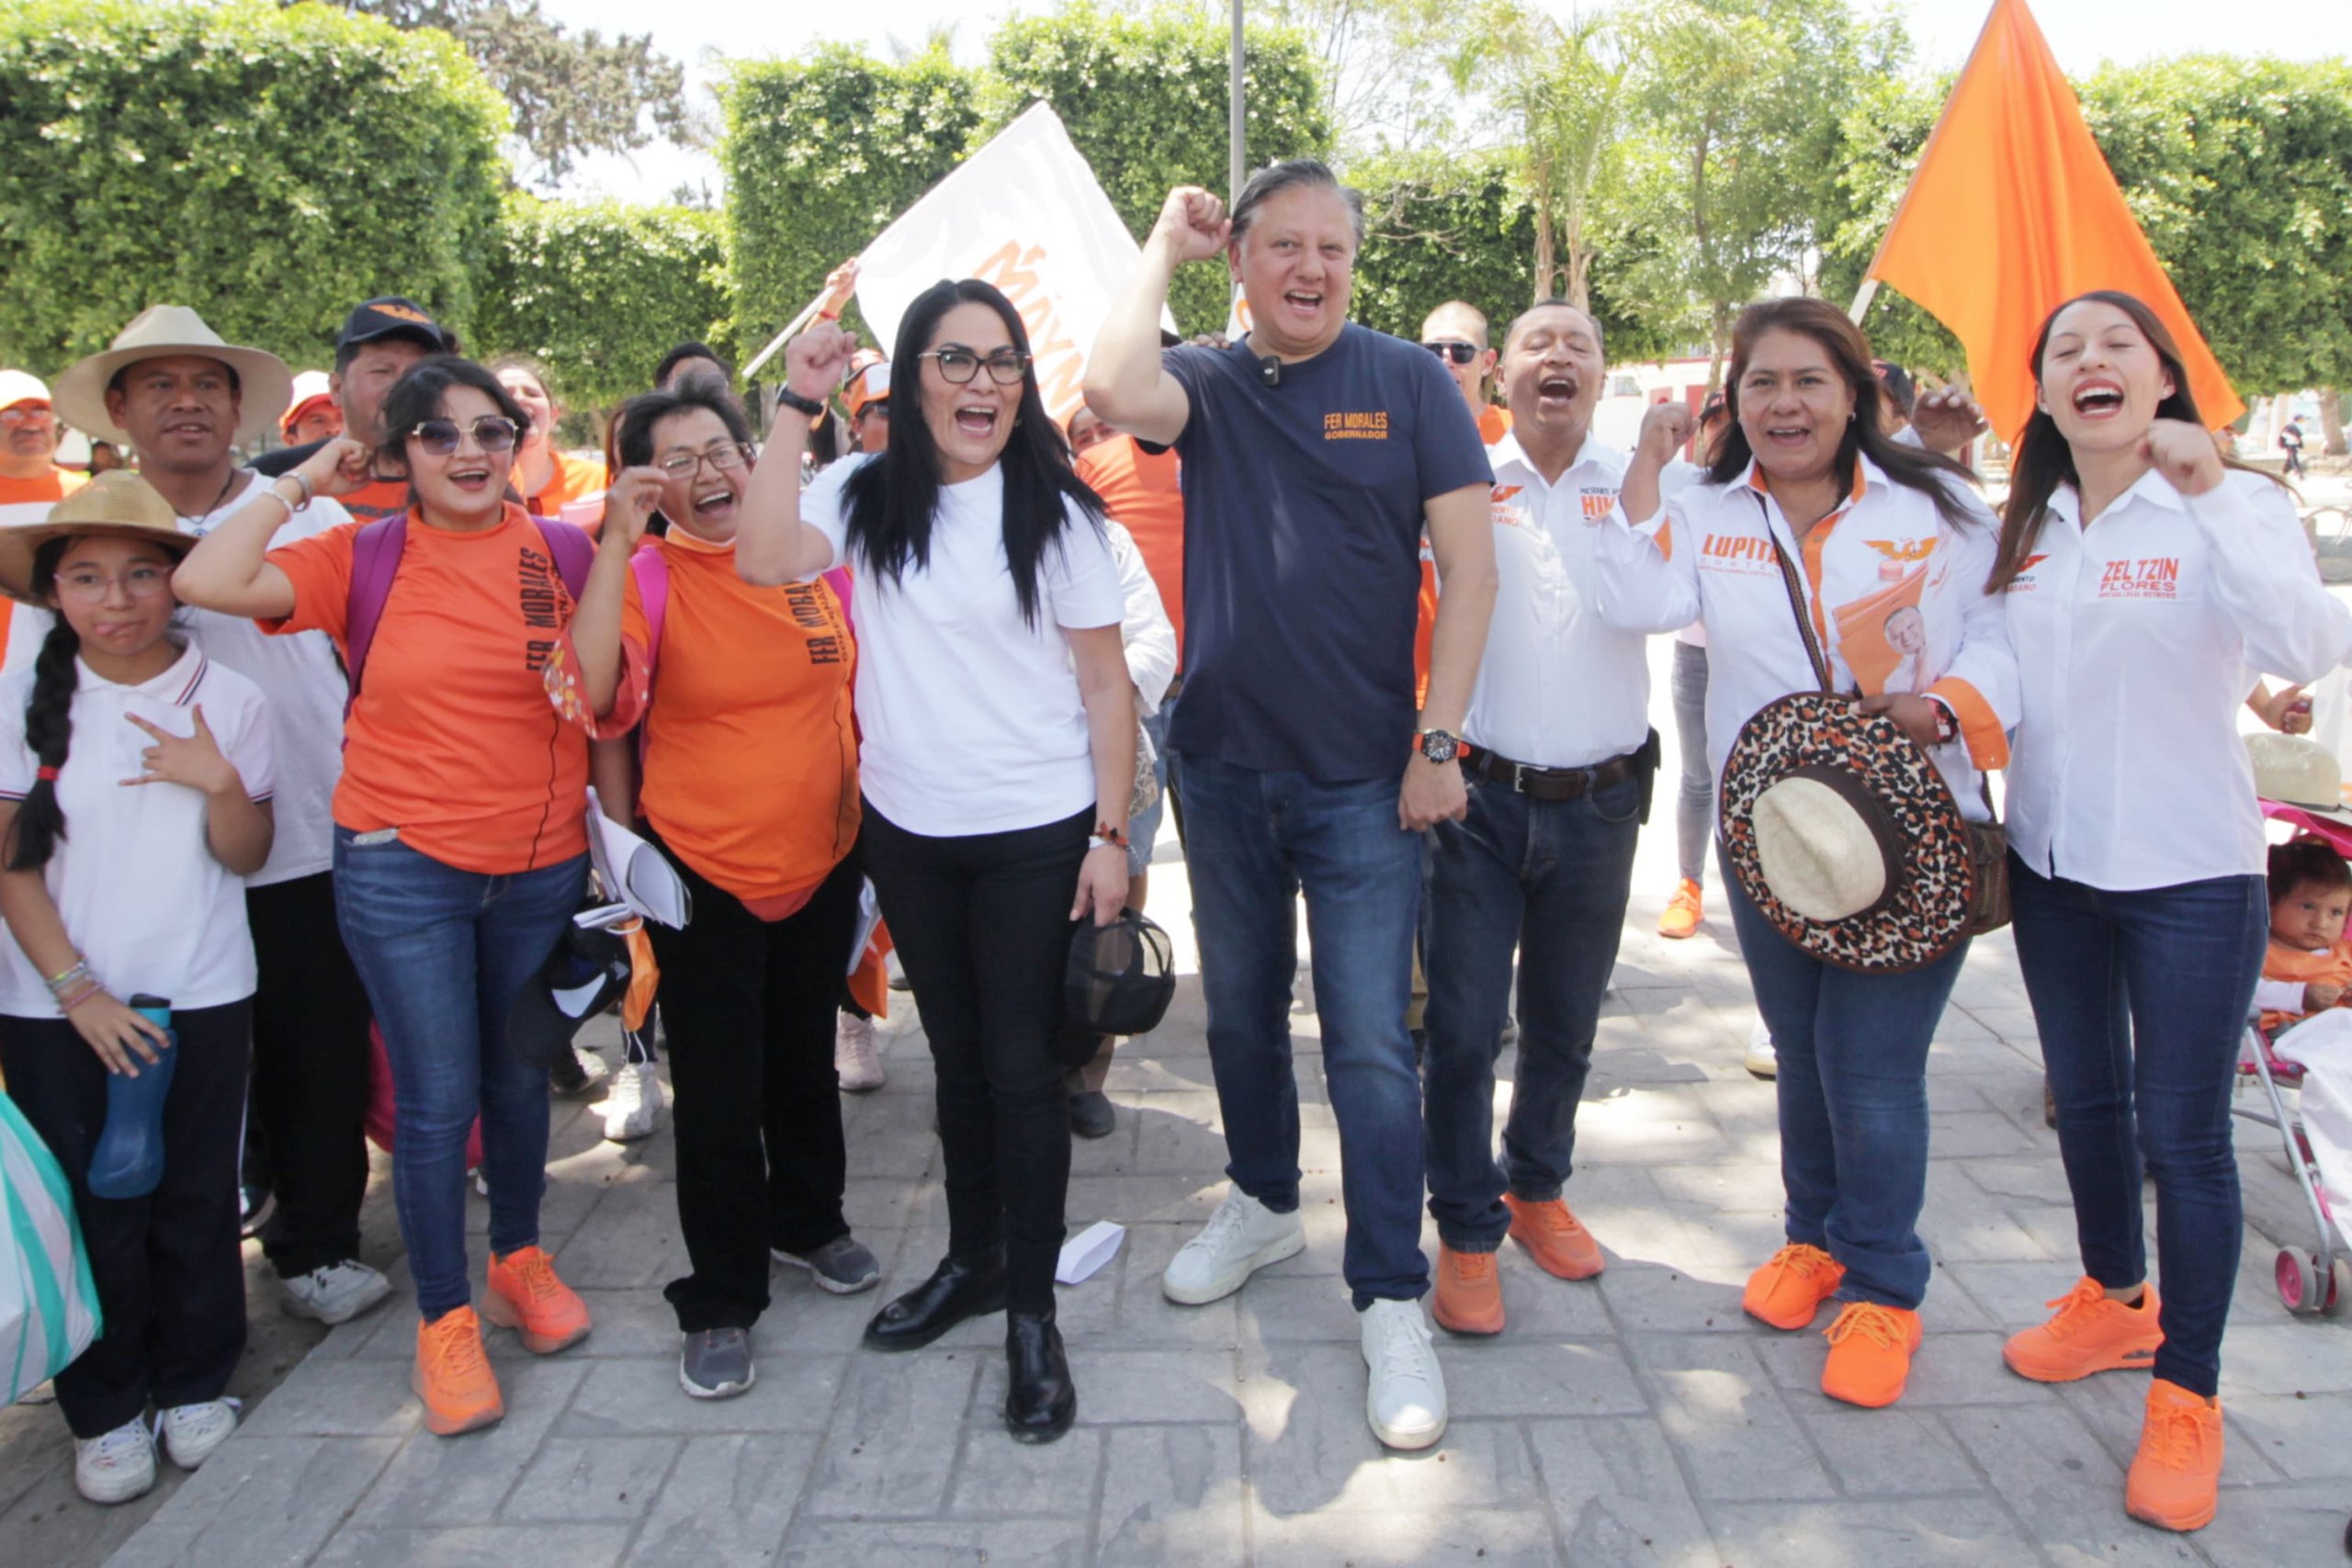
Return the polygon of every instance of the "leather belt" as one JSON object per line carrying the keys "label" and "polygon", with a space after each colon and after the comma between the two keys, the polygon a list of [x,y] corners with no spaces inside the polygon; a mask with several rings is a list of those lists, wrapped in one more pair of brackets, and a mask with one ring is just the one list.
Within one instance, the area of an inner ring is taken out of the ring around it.
{"label": "leather belt", "polygon": [[1483,749],[1471,749],[1464,761],[1464,770],[1484,780],[1502,784],[1532,799],[1548,802],[1571,801],[1637,775],[1640,753],[1624,754],[1589,768],[1547,768],[1517,762]]}

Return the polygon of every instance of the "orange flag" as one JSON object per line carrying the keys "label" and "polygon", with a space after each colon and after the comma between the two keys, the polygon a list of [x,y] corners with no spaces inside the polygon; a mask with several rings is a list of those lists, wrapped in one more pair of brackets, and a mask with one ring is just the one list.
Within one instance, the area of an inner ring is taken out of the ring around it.
{"label": "orange flag", "polygon": [[2064,300],[2094,288],[2120,289],[2142,299],[2168,324],[2180,344],[2199,412],[2210,427],[2233,421],[2245,410],[2130,210],[2081,114],[2079,104],[2023,0],[1996,0],[1990,17],[1955,86],[1867,277],[1891,284],[1941,321],[1965,347],[1973,389],[1996,433],[2013,443],[2032,411],[2031,345],[2047,313]]}

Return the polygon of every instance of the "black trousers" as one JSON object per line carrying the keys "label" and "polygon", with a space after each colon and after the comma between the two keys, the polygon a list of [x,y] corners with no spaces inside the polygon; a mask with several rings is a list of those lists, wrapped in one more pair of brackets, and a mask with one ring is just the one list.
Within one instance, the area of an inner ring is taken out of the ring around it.
{"label": "black trousers", "polygon": [[913,991],[933,1057],[952,1256],[969,1257],[1004,1244],[1012,1310],[1042,1314],[1053,1308],[1054,1271],[1063,1240],[1070,1147],[1062,1071],[1051,1050],[1065,1017],[1064,986],[1074,924],[1069,916],[1094,811],[1030,829],[971,836],[934,837],[908,833],[867,804],[863,842],[867,866]]}
{"label": "black trousers", "polygon": [[253,1102],[277,1209],[262,1237],[266,1255],[280,1278],[295,1277],[359,1255],[359,1212],[369,1171],[363,1128],[369,1090],[369,1000],[339,934],[331,872],[245,891],[257,968],[257,988],[253,1002]]}
{"label": "black trousers", "polygon": [[805,1254],[848,1233],[841,1206],[845,1185],[845,1153],[834,1057],[835,1010],[854,931],[862,874],[853,852],[793,916],[766,922],[672,853],[693,899],[693,919],[682,931],[648,922],[662,976],[660,994],[673,1087],[679,1215],[692,1273],[671,1282],[665,1292],[684,1333],[753,1325],[769,1303],[770,1247]]}
{"label": "black trousers", "polygon": [[164,1173],[154,1193],[134,1200],[97,1200],[86,1190],[86,1173],[106,1117],[108,1072],[74,1027],[63,1020],[0,1016],[0,1066],[9,1094],[68,1177],[104,1322],[102,1336],[54,1380],[59,1404],[76,1438],[95,1438],[141,1416],[151,1401],[158,1409],[220,1398],[242,1356],[247,1334],[237,1181],[252,1009],[243,1002],[175,1013],[177,1058],[164,1115]]}

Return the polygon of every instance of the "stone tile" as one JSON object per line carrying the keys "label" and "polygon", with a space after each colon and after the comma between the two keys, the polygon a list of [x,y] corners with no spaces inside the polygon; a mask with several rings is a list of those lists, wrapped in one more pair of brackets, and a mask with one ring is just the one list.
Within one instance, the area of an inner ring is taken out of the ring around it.
{"label": "stone tile", "polygon": [[[1078,1423],[1081,1426],[1146,1422],[1159,1424],[1182,1422],[1230,1423],[1238,1419],[1241,1408],[1233,1350],[1122,1350],[1103,1347],[1071,1350],[1070,1363],[1079,1395]],[[976,1419],[994,1420],[1005,1399],[1007,1371],[1001,1352],[984,1359],[972,1405]]]}
{"label": "stone tile", "polygon": [[1360,1325],[1344,1283],[1330,1275],[1291,1272],[1293,1261],[1258,1273],[1236,1298],[1240,1342],[1247,1344],[1315,1343],[1343,1342],[1351,1351],[1360,1341]]}
{"label": "stone tile", "polygon": [[2197,1561],[2179,1538],[2137,1525],[2122,1510],[2124,1472],[2071,1411],[2055,1399],[2042,1399],[2021,1408],[1949,1410],[1944,1422],[1989,1479],[1993,1489],[2052,1562],[2064,1568],[2086,1568],[2092,1563],[2168,1564]]}
{"label": "stone tile", "polygon": [[1611,1340],[1543,1340],[1531,1334],[1511,1333],[1485,1343],[1447,1337],[1438,1349],[1452,1413],[1458,1417],[1605,1416],[1644,1413],[1648,1408],[1618,1342]]}
{"label": "stone tile", "polygon": [[313,1562],[317,1568],[618,1568],[629,1543],[630,1527],[616,1525],[532,1525],[468,1526],[447,1529],[350,1525],[338,1531]]}
{"label": "stone tile", "polygon": [[508,1407],[505,1418],[489,1428],[447,1439],[422,1429],[421,1420],[353,1514],[356,1522],[372,1525],[435,1527],[495,1523],[501,1504],[530,1465],[544,1438],[587,1377],[590,1363],[574,1359],[552,1359],[501,1371],[501,1388]]}
{"label": "stone tile", "polygon": [[1700,1334],[1629,1336],[1625,1342],[1657,1404],[1659,1426],[1685,1460],[1702,1498],[1710,1502],[1759,1499],[1794,1500],[1834,1496],[1834,1483],[1758,1358],[1757,1342],[1744,1337]]}
{"label": "stone tile", "polygon": [[[2263,1455],[2289,1478],[2298,1481],[2352,1477],[2352,1401],[2336,1396],[2287,1395],[2243,1395],[2224,1400],[2225,1421],[2233,1430],[2227,1439],[2225,1466],[2243,1456]],[[2352,1499],[2352,1483],[2346,1483],[2346,1499]]]}
{"label": "stone tile", "polygon": [[1024,1568],[1080,1568],[1087,1562],[1089,1526],[1084,1520],[1064,1518],[997,1521],[854,1520],[805,1517],[796,1524],[778,1560],[782,1568],[843,1568],[843,1564],[888,1564],[891,1568],[971,1568],[975,1564],[1018,1564]]}
{"label": "stone tile", "polygon": [[[325,1439],[254,1438],[241,1432],[222,1447],[159,1508],[144,1529],[108,1561],[113,1568],[266,1568],[307,1563],[392,1457],[399,1442],[388,1438]],[[29,1564],[42,1559],[28,1556],[18,1561]],[[88,1507],[77,1498],[70,1506]]]}
{"label": "stone tile", "polygon": [[2036,1561],[2033,1548],[2001,1510],[1982,1498],[1892,1502],[1770,1502],[1724,1505],[1711,1510],[1718,1539],[1724,1543],[1726,1560],[1745,1568],[1981,1568],[1987,1564],[2022,1564]]}
{"label": "stone tile", "polygon": [[2346,1520],[2352,1487],[2339,1479],[2238,1495],[2225,1494],[2215,1520],[2193,1537],[2197,1548],[2218,1568],[2277,1568],[2280,1564],[2315,1564],[2334,1562],[2344,1551]]}
{"label": "stone tile", "polygon": [[501,1511],[508,1521],[590,1522],[633,1520],[643,1514],[660,1490],[683,1445],[678,1438],[552,1438],[546,1442]]}
{"label": "stone tile", "polygon": [[1526,1428],[1536,1460],[1540,1483],[1556,1520],[1560,1542],[1570,1563],[1655,1563],[1666,1568],[1719,1568],[1726,1557],[1717,1551],[1668,1446],[1654,1422],[1638,1417],[1529,1422]]}
{"label": "stone tile", "polygon": [[922,1517],[937,1514],[945,1499],[978,1359],[934,1346],[921,1351],[892,1354],[869,1353],[853,1357],[803,1506],[812,1515],[829,1517]]}
{"label": "stone tile", "polygon": [[1615,1320],[1628,1332],[1751,1332],[1756,1325],[1741,1312],[1739,1303],[1748,1269],[1713,1267],[1699,1271],[1655,1263],[1632,1265],[1613,1264],[1599,1279],[1600,1292]]}
{"label": "stone tile", "polygon": [[571,1438],[723,1432],[810,1432],[822,1430],[830,1420],[842,1375],[844,1358],[809,1354],[764,1358],[753,1387],[740,1396],[716,1401],[689,1399],[678,1385],[676,1357],[592,1362],[587,1377],[557,1427],[557,1435]]}
{"label": "stone tile", "polygon": [[1514,1422],[1466,1418],[1467,1406],[1449,1389],[1449,1402],[1456,1415],[1438,1447],[1408,1454],[1387,1450],[1374,1436],[1364,1416],[1363,1364],[1354,1351],[1317,1346],[1286,1367],[1292,1397],[1259,1397],[1273,1391],[1253,1388],[1244,1459],[1257,1503],[1278,1516],[1306,1514],[1335,1506],[1348,1512],[1408,1513],[1427,1509],[1541,1506],[1541,1492],[1523,1438]]}
{"label": "stone tile", "polygon": [[654,1286],[689,1271],[677,1214],[674,1187],[665,1181],[644,1181],[609,1187],[559,1257],[559,1269],[566,1282],[577,1289],[607,1289]]}
{"label": "stone tile", "polygon": [[808,1434],[738,1435],[688,1438],[654,1501],[628,1560],[632,1568],[746,1568],[774,1562],[816,1458],[818,1438]]}
{"label": "stone tile", "polygon": [[1982,1483],[1965,1453],[1931,1410],[1919,1408],[1908,1394],[1896,1405],[1883,1409],[1860,1409],[1824,1399],[1810,1404],[1795,1399],[1798,1418],[1847,1495],[1864,1498],[1978,1495]]}
{"label": "stone tile", "polygon": [[1252,1531],[1256,1561],[1262,1564],[1348,1563],[1352,1568],[1424,1568],[1458,1564],[1468,1568],[1555,1568],[1559,1561],[1547,1515],[1539,1511],[1481,1510],[1464,1515],[1419,1513],[1375,1515],[1329,1510],[1286,1517],[1259,1508],[1253,1512]]}
{"label": "stone tile", "polygon": [[[1929,1157],[1939,1159],[2015,1156],[2034,1151],[2036,1142],[2007,1117],[1990,1111],[1929,1113]],[[2039,1121],[2038,1093],[2034,1114]]]}
{"label": "stone tile", "polygon": [[244,1434],[254,1437],[404,1437],[418,1424],[422,1408],[411,1390],[408,1366],[384,1359],[361,1363],[338,1360],[304,1362],[242,1422]]}
{"label": "stone tile", "polygon": [[1103,1432],[1078,1427],[1050,1445],[1034,1446],[1018,1443],[998,1423],[976,1414],[970,1424],[944,1513],[958,1520],[1059,1517],[1091,1518],[1105,1447]]}
{"label": "stone tile", "polygon": [[1110,1568],[1227,1568],[1245,1560],[1245,1504],[1239,1429],[1207,1426],[1127,1426],[1104,1429],[1107,1454],[1097,1531],[1097,1562]]}

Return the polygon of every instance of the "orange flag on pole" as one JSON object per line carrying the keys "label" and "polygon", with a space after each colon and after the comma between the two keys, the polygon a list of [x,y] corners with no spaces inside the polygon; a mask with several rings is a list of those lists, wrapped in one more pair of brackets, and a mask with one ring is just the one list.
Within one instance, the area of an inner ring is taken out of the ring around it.
{"label": "orange flag on pole", "polygon": [[1989,18],[1950,97],[1867,278],[1887,282],[1939,319],[1965,346],[1973,389],[1997,435],[2013,443],[2032,411],[2031,346],[2044,318],[2059,302],[2096,288],[2126,291],[2150,304],[2178,338],[2199,412],[2210,426],[2232,422],[2245,410],[2132,215],[2084,118],[2078,103],[2023,0],[1996,0]]}

